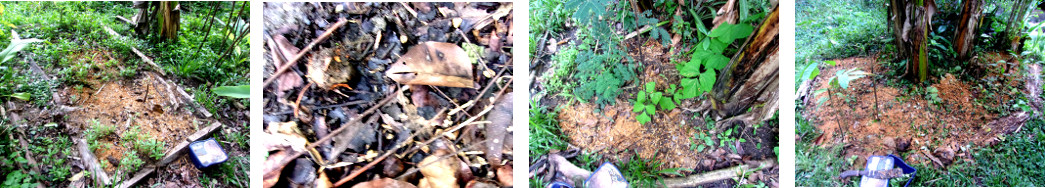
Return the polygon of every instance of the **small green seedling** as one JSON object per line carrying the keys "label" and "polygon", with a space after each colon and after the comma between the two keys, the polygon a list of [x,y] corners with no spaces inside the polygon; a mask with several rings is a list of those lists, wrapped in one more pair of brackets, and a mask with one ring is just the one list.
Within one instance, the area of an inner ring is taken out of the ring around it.
{"label": "small green seedling", "polygon": [[633,107],[633,112],[642,114],[636,116],[636,120],[642,124],[644,124],[651,121],[651,116],[655,114],[657,106],[659,105],[661,109],[668,110],[672,110],[676,108],[676,100],[673,100],[671,96],[666,96],[665,93],[674,93],[678,86],[671,84],[667,92],[660,92],[655,90],[655,82],[649,82],[644,86],[644,90],[638,92],[637,97]]}

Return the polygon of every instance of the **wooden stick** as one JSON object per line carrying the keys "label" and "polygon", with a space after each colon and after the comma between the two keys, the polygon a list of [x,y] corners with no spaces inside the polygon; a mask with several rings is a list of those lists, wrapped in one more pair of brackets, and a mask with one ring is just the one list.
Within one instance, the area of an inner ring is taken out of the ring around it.
{"label": "wooden stick", "polygon": [[286,63],[270,76],[270,78],[266,79],[262,86],[265,87],[271,83],[280,75],[294,65],[298,63],[296,62],[299,60],[314,47],[319,43],[330,37],[332,33],[342,26],[346,24],[349,20],[342,18],[340,20],[326,30],[320,37],[310,43],[296,55],[291,59],[285,62]]}
{"label": "wooden stick", "polygon": [[[393,154],[400,148],[404,145],[404,143],[400,143],[390,150],[378,158],[377,158],[366,165],[359,170],[356,170],[348,176],[342,179],[335,183],[335,187],[339,186],[345,183],[366,171],[376,165],[384,159]],[[490,105],[480,113],[464,122],[459,124],[451,129],[442,131],[433,137],[421,144],[415,145],[411,150],[419,149],[423,145],[429,145],[444,134],[449,132],[453,132],[458,130],[469,124],[473,121],[490,111],[494,105]]]}
{"label": "wooden stick", "polygon": [[101,167],[98,161],[94,156],[92,152],[89,148],[86,140],[82,138],[78,138],[76,142],[80,153],[81,161],[85,166],[97,183],[101,183],[103,185],[112,185],[109,177]]}
{"label": "wooden stick", "polygon": [[[474,116],[463,122],[454,127],[454,128],[442,131],[433,137],[426,141],[421,144],[416,145],[405,153],[410,153],[421,148],[421,146],[425,145],[429,145],[437,139],[441,137],[444,133],[454,132],[460,129],[486,114],[487,113],[492,110],[496,105],[492,104],[487,106],[484,110]],[[378,158],[361,168],[361,170],[357,170],[348,176],[340,180],[333,185],[339,186],[345,183],[366,171],[366,170],[371,168],[389,156],[395,153],[399,149],[404,145],[401,143],[393,148],[394,149],[389,150],[384,154]],[[501,96],[506,89],[502,89],[494,98],[495,100]],[[513,78],[508,82],[511,83]],[[504,87],[511,86],[509,85]]]}
{"label": "wooden stick", "polygon": [[[161,67],[159,66],[143,53],[136,48],[132,46],[129,46],[134,53],[139,56],[142,60],[150,65],[158,72],[162,75],[165,75],[165,73]],[[109,34],[115,37],[123,37],[117,33],[112,29],[107,26],[103,26],[103,29]]]}
{"label": "wooden stick", "polygon": [[[329,133],[327,136],[320,139],[307,145],[304,151],[306,151],[332,139],[334,136],[339,135],[349,127],[348,125],[359,123],[364,117],[377,111],[379,108],[396,98],[391,95],[375,105],[369,108],[358,116],[359,118],[353,119],[346,123],[345,123],[339,128]],[[305,153],[301,151],[288,151],[293,153],[289,155],[280,162],[279,161],[278,166],[284,166],[288,164]],[[401,87],[395,92],[403,92],[406,87]],[[262,172],[266,174],[269,172]]]}
{"label": "wooden stick", "polygon": [[668,178],[663,181],[665,187],[693,187],[713,182],[732,178],[739,177],[740,172],[745,171],[749,171],[760,168],[766,168],[774,165],[774,160],[772,159],[759,161],[759,166],[746,164],[699,174],[691,175],[686,177],[674,178]]}

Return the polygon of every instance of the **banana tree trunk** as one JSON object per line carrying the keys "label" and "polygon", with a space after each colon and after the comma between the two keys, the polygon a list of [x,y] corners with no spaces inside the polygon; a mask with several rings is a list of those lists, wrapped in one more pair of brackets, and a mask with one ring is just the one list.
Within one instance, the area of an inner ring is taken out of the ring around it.
{"label": "banana tree trunk", "polygon": [[778,57],[779,35],[778,31],[779,21],[779,13],[778,8],[774,8],[753,34],[749,37],[738,53],[733,57],[729,63],[718,76],[711,95],[711,111],[719,117],[724,117],[728,119],[719,122],[719,128],[740,123],[751,125],[771,118],[777,109],[779,64]]}
{"label": "banana tree trunk", "polygon": [[161,38],[165,40],[176,40],[178,32],[180,28],[180,10],[177,2],[163,1],[159,3],[158,14],[159,18],[157,21],[160,28],[159,30]]}
{"label": "banana tree trunk", "polygon": [[138,13],[133,18],[135,32],[139,35],[148,35],[154,32],[163,40],[176,40],[178,32],[180,28],[180,13],[181,9],[177,2],[164,1],[160,2],[140,1],[136,1],[134,4],[134,8],[138,9]]}
{"label": "banana tree trunk", "polygon": [[1032,0],[1016,0],[1013,4],[1006,27],[1005,33],[1009,43],[1009,50],[1019,55],[1021,49],[1019,48],[1022,40],[1023,34],[1023,29],[1024,23],[1027,13],[1031,7],[1029,5]]}
{"label": "banana tree trunk", "polygon": [[890,24],[894,32],[896,46],[899,53],[899,57],[907,60],[907,64],[905,72],[906,77],[917,82],[924,82],[928,77],[929,62],[927,58],[927,44],[929,23],[935,11],[935,5],[934,0],[890,0],[889,9]]}
{"label": "banana tree trunk", "polygon": [[971,49],[973,48],[976,36],[976,29],[978,26],[978,22],[982,16],[983,4],[983,0],[967,0],[962,3],[962,8],[960,14],[961,17],[953,43],[959,59],[965,60],[971,57]]}

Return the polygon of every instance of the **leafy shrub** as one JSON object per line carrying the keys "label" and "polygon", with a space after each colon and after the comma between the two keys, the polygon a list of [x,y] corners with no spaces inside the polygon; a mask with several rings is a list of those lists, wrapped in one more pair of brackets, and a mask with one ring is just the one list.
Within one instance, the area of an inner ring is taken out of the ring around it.
{"label": "leafy shrub", "polygon": [[659,92],[655,90],[655,82],[648,82],[645,86],[643,91],[639,91],[636,97],[636,101],[634,101],[633,112],[637,113],[641,112],[641,114],[635,117],[639,123],[644,124],[651,121],[651,116],[655,115],[658,104],[661,109],[668,110],[673,110],[676,106],[677,99],[673,100],[671,94],[676,92],[676,84],[671,84],[667,90],[663,92]]}
{"label": "leafy shrub", "polygon": [[119,163],[120,165],[120,169],[125,173],[133,173],[139,169],[144,163],[139,157],[137,151],[133,150],[128,150],[130,151],[125,152],[122,158]]}
{"label": "leafy shrub", "polygon": [[717,77],[716,71],[723,69],[728,65],[730,58],[723,54],[728,46],[738,39],[745,38],[753,32],[753,27],[749,25],[743,24],[734,25],[734,24],[723,23],[719,27],[712,30],[706,39],[705,37],[693,50],[690,61],[684,64],[678,64],[676,67],[679,71],[682,77],[680,86],[683,87],[677,95],[682,99],[687,99],[696,97],[706,92],[711,92]]}
{"label": "leafy shrub", "polygon": [[102,138],[106,136],[112,135],[115,133],[116,127],[111,125],[106,125],[99,122],[95,119],[92,119],[89,125],[90,127],[84,133],[85,140],[88,141],[90,149],[93,150],[97,149],[98,145],[97,141]]}
{"label": "leafy shrub", "polygon": [[561,94],[569,95],[576,84],[567,80],[575,69],[576,64],[575,59],[578,53],[578,48],[569,45],[557,53],[552,59],[554,64],[552,68],[554,69],[551,75],[544,79],[543,85],[546,87],[546,90]]}
{"label": "leafy shrub", "polygon": [[136,150],[140,151],[150,158],[157,160],[161,159],[165,154],[163,150],[164,146],[164,142],[155,139],[150,137],[151,138],[146,138],[136,141],[134,145]]}
{"label": "leafy shrub", "polygon": [[[592,43],[592,40],[586,39],[582,44],[578,46],[579,52],[575,60],[578,64],[577,71],[573,76],[578,85],[574,91],[574,95],[583,101],[597,104],[601,106],[614,104],[616,97],[620,94],[622,86],[636,77],[633,63],[621,63],[622,58],[626,56],[625,52],[616,48],[607,48],[601,53],[593,51],[604,45]],[[605,45],[611,47],[614,45]]]}

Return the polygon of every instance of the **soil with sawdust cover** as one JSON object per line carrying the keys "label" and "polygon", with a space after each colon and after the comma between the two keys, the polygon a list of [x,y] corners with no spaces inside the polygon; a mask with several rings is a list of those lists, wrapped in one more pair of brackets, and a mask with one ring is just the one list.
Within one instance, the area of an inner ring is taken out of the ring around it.
{"label": "soil with sawdust cover", "polygon": [[[162,80],[168,80],[153,72],[143,71],[133,77],[103,78],[106,74],[117,75],[121,67],[107,67],[103,64],[110,61],[111,56],[99,55],[109,53],[105,51],[85,52],[81,58],[89,63],[97,64],[98,69],[92,69],[85,79],[82,87],[65,87],[60,89],[56,101],[61,104],[79,108],[66,114],[66,123],[73,132],[82,132],[92,128],[95,122],[116,127],[115,134],[97,139],[98,147],[93,151],[99,163],[107,163],[104,169],[110,178],[121,177],[125,180],[130,178],[135,172],[127,172],[118,170],[119,163],[132,148],[128,140],[120,138],[123,133],[130,131],[136,126],[142,135],[165,143],[163,149],[165,153],[200,128],[210,125],[215,120],[197,117],[192,107],[179,101],[174,87],[168,87]],[[188,157],[183,155],[166,167],[157,170],[158,178],[152,178],[138,184],[162,182],[173,183],[177,182],[183,185],[199,185],[198,178],[202,172],[194,167]],[[147,166],[157,161],[148,158],[147,154],[139,152],[140,158]],[[231,157],[236,151],[226,149]],[[239,155],[245,155],[239,151]]]}
{"label": "soil with sawdust cover", "polygon": [[[762,126],[757,129],[749,126],[736,130],[733,137],[740,137],[749,141],[743,143],[737,142],[733,143],[738,149],[734,151],[731,147],[718,147],[700,152],[693,149],[696,144],[707,144],[693,138],[695,134],[702,133],[709,135],[717,135],[707,128],[703,116],[686,110],[697,104],[696,98],[682,101],[678,108],[669,111],[659,110],[652,120],[644,124],[638,123],[632,110],[633,96],[641,89],[638,85],[655,81],[657,90],[663,90],[669,87],[669,83],[679,83],[678,71],[670,60],[671,55],[676,53],[656,40],[632,39],[625,42],[631,50],[628,54],[642,65],[637,79],[634,83],[626,85],[614,104],[599,108],[591,103],[571,102],[567,103],[558,99],[546,99],[541,102],[550,106],[563,106],[558,114],[558,118],[562,131],[568,138],[568,142],[586,151],[601,155],[607,160],[616,164],[622,164],[636,155],[641,158],[661,163],[660,169],[674,168],[695,169],[696,173],[732,166],[748,160],[757,160],[773,157],[773,148],[777,143],[777,126]],[[720,143],[709,143],[715,145]]]}
{"label": "soil with sawdust cover", "polygon": [[[885,83],[889,77],[879,78],[870,76],[853,81],[848,90],[838,92],[847,93],[848,98],[835,95],[822,103],[817,102],[824,96],[835,91],[821,93],[803,100],[807,109],[802,114],[809,119],[821,133],[813,142],[823,147],[844,146],[844,156],[859,156],[854,167],[864,166],[864,159],[871,155],[884,155],[910,151],[905,160],[910,163],[946,165],[958,160],[971,160],[970,147],[981,147],[997,141],[998,137],[1014,130],[1013,124],[998,122],[1013,118],[1019,113],[1006,113],[990,109],[1003,109],[1019,94],[1013,90],[993,88],[989,85],[1014,86],[1022,91],[1023,80],[1015,66],[1015,60],[1007,55],[994,53],[978,56],[972,61],[977,68],[964,75],[945,74],[931,79],[923,88],[917,89]],[[824,68],[812,84],[813,91],[830,88],[829,81],[836,71],[855,68],[875,74],[883,74],[884,69],[876,57],[854,57],[835,60],[838,65]],[[926,90],[929,86],[938,88],[939,101],[934,102],[927,98]],[[961,76],[976,77],[962,80]],[[977,84],[984,81],[988,84]]]}

